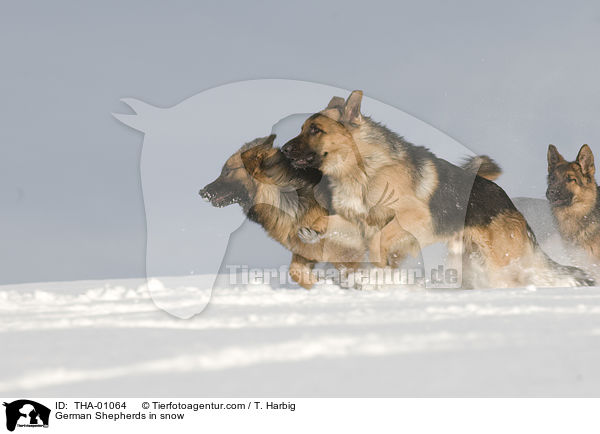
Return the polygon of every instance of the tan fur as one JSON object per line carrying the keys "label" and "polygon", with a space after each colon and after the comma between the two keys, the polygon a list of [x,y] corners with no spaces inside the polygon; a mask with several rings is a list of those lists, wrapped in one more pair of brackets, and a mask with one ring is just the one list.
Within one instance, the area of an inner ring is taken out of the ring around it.
{"label": "tan fur", "polygon": [[426,162],[424,167],[421,171],[422,178],[420,182],[417,184],[415,194],[418,198],[424,201],[428,201],[431,197],[438,187],[438,178],[437,171],[434,164],[430,161]]}
{"label": "tan fur", "polygon": [[463,169],[471,173],[475,173],[479,176],[494,182],[502,174],[502,170],[500,167],[493,159],[486,155],[479,155],[470,158],[463,162],[461,166]]}
{"label": "tan fur", "polygon": [[556,205],[551,203],[553,212],[561,235],[566,241],[585,250],[594,261],[600,261],[600,204],[598,204],[598,186],[594,178],[595,174],[594,158],[591,149],[586,144],[582,147],[576,160],[572,162],[566,161],[558,152],[555,147],[551,145],[548,152],[549,174],[556,184],[571,193],[572,199],[568,205]]}
{"label": "tan fur", "polygon": [[[526,222],[519,212],[505,212],[495,217],[488,226],[466,228],[463,235],[464,254],[471,259],[467,263],[467,267],[473,267],[474,262],[480,261],[481,269],[486,270],[485,285],[497,287],[506,287],[519,286],[530,282],[523,282],[519,270],[525,267],[533,267],[536,250],[529,239]],[[478,279],[472,279],[482,283],[482,277]]]}
{"label": "tan fur", "polygon": [[493,218],[490,224],[486,226],[471,227],[465,229],[465,236],[473,246],[477,246],[472,250],[482,250],[486,259],[491,267],[500,268],[507,266],[511,262],[525,256],[531,252],[532,248],[527,232],[527,223],[520,213],[513,211],[508,211]]}
{"label": "tan fur", "polygon": [[[309,124],[305,124],[303,131],[313,125],[326,132],[317,141],[310,137],[309,142],[312,149],[322,156],[321,170],[330,177],[334,209],[347,220],[354,221],[362,227],[363,233],[368,241],[395,218],[394,229],[389,228],[383,233],[388,235],[381,237],[380,250],[381,255],[386,255],[393,250],[392,246],[396,243],[389,234],[393,233],[408,232],[422,245],[430,244],[437,240],[433,236],[431,217],[427,201],[436,189],[438,182],[435,167],[430,163],[426,164],[423,178],[420,183],[415,184],[414,169],[407,168],[408,163],[402,160],[401,155],[392,154],[377,143],[372,143],[362,136],[360,128],[347,127],[325,116],[318,116]],[[373,262],[381,263],[383,259],[379,258]],[[399,244],[407,244],[403,239]]]}

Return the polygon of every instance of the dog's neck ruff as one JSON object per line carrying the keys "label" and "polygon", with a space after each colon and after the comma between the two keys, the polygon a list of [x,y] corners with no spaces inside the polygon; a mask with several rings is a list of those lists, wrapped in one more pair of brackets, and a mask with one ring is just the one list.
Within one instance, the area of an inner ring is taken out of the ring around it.
{"label": "dog's neck ruff", "polygon": [[576,244],[582,243],[586,243],[588,239],[596,237],[600,231],[600,188],[596,187],[595,200],[584,207],[578,209],[573,207],[573,205],[564,207],[553,207],[552,210],[557,222],[562,236],[567,240]]}

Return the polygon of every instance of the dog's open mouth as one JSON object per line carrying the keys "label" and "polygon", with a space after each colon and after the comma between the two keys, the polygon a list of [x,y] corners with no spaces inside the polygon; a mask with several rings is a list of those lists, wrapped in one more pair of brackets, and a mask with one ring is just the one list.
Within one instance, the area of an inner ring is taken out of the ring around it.
{"label": "dog's open mouth", "polygon": [[235,203],[239,203],[242,199],[233,194],[227,194],[223,196],[218,196],[214,198],[211,202],[213,206],[221,208],[221,207],[225,207]]}
{"label": "dog's open mouth", "polygon": [[237,203],[241,203],[244,198],[235,191],[223,192],[216,192],[203,189],[199,193],[202,198],[211,203],[212,206],[220,208],[228,206]]}

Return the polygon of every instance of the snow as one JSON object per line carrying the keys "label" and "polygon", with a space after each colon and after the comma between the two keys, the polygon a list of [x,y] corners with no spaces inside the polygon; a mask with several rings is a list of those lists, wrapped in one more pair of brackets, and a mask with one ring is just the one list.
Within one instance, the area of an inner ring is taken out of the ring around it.
{"label": "snow", "polygon": [[[348,290],[324,283],[309,291],[296,288],[274,288],[264,285],[250,285],[214,290],[205,311],[188,320],[179,319],[156,307],[144,280],[122,280],[31,284],[0,287],[0,394],[44,397],[59,396],[178,396],[213,397],[268,396],[273,397],[338,396],[597,396],[600,385],[600,292],[598,288],[530,288],[487,290],[426,289],[409,286],[369,291]],[[167,279],[152,294],[179,308],[210,296],[210,290]],[[214,281],[214,276],[201,276],[200,281]]]}

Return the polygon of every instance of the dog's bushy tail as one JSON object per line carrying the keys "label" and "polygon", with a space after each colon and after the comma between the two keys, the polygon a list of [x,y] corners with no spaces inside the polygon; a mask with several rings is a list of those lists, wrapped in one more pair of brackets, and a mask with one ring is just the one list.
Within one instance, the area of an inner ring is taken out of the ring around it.
{"label": "dog's bushy tail", "polygon": [[469,172],[492,181],[496,180],[502,173],[501,167],[490,157],[485,155],[476,156],[466,159],[461,166],[465,170]]}

